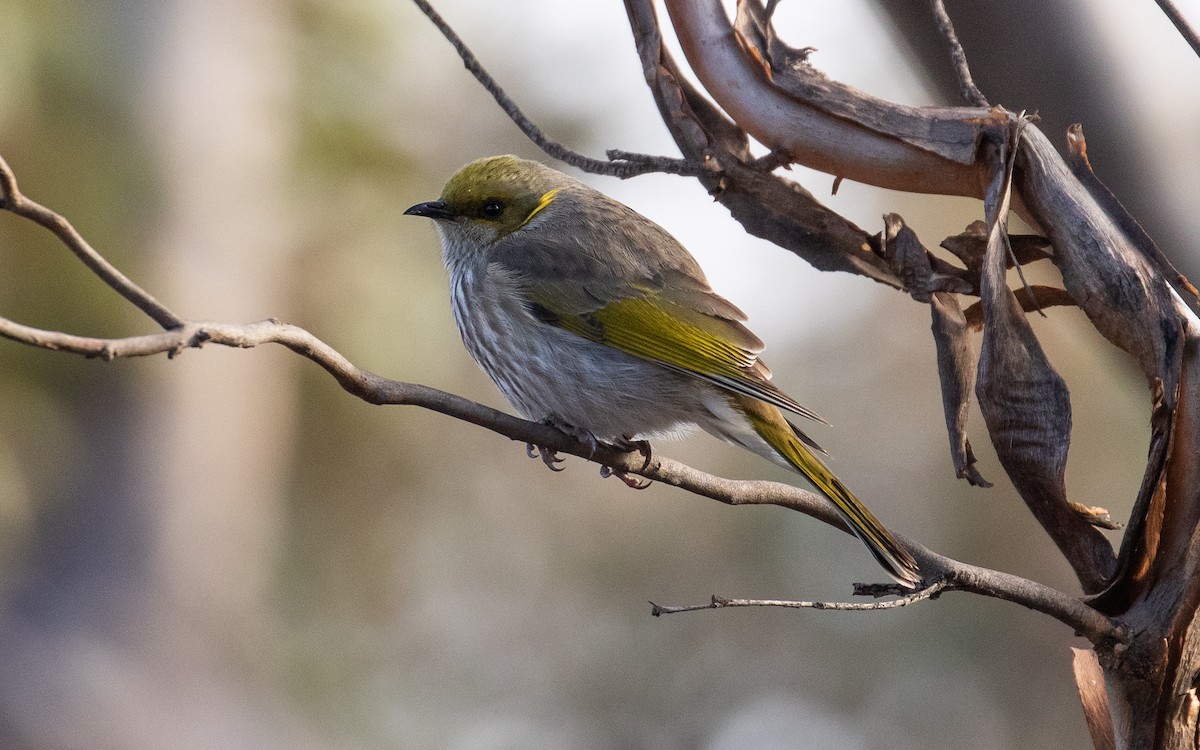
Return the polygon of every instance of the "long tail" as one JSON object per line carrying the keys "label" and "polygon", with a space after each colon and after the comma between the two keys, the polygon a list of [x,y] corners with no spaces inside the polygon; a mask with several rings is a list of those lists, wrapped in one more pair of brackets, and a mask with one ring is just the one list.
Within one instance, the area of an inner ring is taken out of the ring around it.
{"label": "long tail", "polygon": [[804,475],[827,497],[833,502],[851,528],[885,570],[898,582],[914,589],[921,581],[920,571],[911,554],[898,543],[891,534],[876,518],[806,446],[807,438],[790,424],[778,408],[759,400],[737,395],[733,399],[745,414],[754,430],[787,465]]}

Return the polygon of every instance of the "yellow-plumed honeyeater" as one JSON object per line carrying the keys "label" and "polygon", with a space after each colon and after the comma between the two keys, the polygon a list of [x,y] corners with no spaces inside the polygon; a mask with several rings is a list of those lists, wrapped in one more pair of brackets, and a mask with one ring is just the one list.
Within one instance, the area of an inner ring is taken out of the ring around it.
{"label": "yellow-plumed honeyeater", "polygon": [[664,229],[624,205],[554,169],[512,156],[496,156],[469,163],[450,178],[438,200],[417,204],[404,213],[433,219],[441,235],[444,259],[450,274],[453,312],[467,350],[524,417],[552,424],[594,445],[596,440],[627,448],[635,441],[677,433],[693,425],[805,475],[835,505],[852,529],[891,576],[909,587],[921,580],[915,560],[815,454],[819,447],[785,417],[785,412],[816,420],[820,418],[771,383],[769,371],[758,357],[764,343],[743,325],[744,313],[712,290],[695,259]]}

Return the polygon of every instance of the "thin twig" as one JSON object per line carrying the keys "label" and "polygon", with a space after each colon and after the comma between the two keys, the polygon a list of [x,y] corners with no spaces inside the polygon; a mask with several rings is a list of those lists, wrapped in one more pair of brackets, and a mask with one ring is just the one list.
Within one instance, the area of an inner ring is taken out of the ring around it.
{"label": "thin twig", "polygon": [[177,328],[183,324],[183,320],[118,270],[96,251],[90,245],[64,217],[25,197],[19,189],[15,175],[5,160],[0,156],[0,208],[32,221],[50,231],[94,273],[114,290],[165,329]]}
{"label": "thin twig", "polygon": [[1010,199],[1014,169],[1023,132],[1032,120],[1023,110],[1012,123],[1006,150],[1003,154],[1005,175],[1002,187],[1005,207],[996,218],[997,223],[1003,222],[1002,233],[1010,262],[1016,271],[1027,299],[1027,306],[1044,318],[1048,317],[1033,290],[1024,273],[1023,267],[1008,240],[1007,225],[1007,205]]}
{"label": "thin twig", "polygon": [[608,149],[606,153],[607,158],[613,161],[605,163],[617,163],[625,165],[640,165],[645,168],[640,174],[656,172],[685,176],[698,176],[703,171],[703,166],[690,160],[671,157],[650,155],[616,149]]}
{"label": "thin twig", "polygon": [[939,581],[929,586],[892,600],[877,602],[839,602],[792,600],[728,598],[713,595],[710,602],[705,604],[675,606],[661,605],[651,602],[653,616],[658,617],[667,614],[734,607],[762,607],[797,608],[844,611],[875,611],[897,608],[934,598],[943,591],[951,588],[947,581]]}
{"label": "thin twig", "polygon": [[931,7],[934,14],[938,29],[949,46],[952,62],[958,77],[961,95],[967,103],[976,106],[988,107],[990,104],[974,82],[967,62],[965,53],[957,37],[951,20],[944,6],[943,0],[931,0]]}
{"label": "thin twig", "polygon": [[[778,168],[784,167],[788,167],[796,161],[793,156],[785,151],[781,150],[772,150],[772,151],[753,160],[750,164],[753,168],[767,172],[773,171]],[[833,191],[836,195],[836,183]]]}
{"label": "thin twig", "polygon": [[454,30],[426,0],[412,0],[453,46],[467,69],[492,96],[503,111],[531,141],[551,157],[590,173],[626,178],[654,172],[682,175],[694,175],[697,167],[686,160],[621,152],[619,159],[608,161],[592,158],[574,151],[548,136],[528,118],[484,67]]}
{"label": "thin twig", "polygon": [[1156,0],[1158,5],[1171,21],[1196,54],[1200,57],[1200,35],[1189,24],[1171,0]]}

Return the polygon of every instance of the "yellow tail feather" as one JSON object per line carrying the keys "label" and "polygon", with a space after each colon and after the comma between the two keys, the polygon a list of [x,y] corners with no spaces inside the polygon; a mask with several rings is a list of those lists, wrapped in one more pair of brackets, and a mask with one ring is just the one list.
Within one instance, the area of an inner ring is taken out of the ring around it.
{"label": "yellow tail feather", "polygon": [[778,408],[764,402],[739,395],[734,397],[748,418],[755,431],[792,467],[811,481],[837,508],[850,527],[889,574],[902,585],[914,587],[920,583],[921,578],[919,568],[910,553],[902,547],[879,521],[805,445],[797,431],[784,417]]}

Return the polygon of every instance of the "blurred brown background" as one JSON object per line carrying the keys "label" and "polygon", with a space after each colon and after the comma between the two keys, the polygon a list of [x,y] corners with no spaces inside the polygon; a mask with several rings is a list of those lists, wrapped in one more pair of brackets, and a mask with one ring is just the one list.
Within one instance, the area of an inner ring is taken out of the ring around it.
{"label": "blurred brown background", "polygon": [[[1069,671],[1071,633],[1048,617],[964,594],[885,614],[750,610],[650,618],[647,600],[690,604],[712,595],[845,599],[851,582],[880,575],[853,539],[781,509],[730,509],[665,487],[634,493],[577,459],[553,475],[504,438],[416,409],[370,407],[344,394],[319,369],[280,349],[187,351],[175,360],[91,361],[0,342],[0,746],[8,748],[820,748],[1083,747],[1088,740]],[[67,215],[98,249],[182,316],[230,321],[279,317],[304,326],[370,370],[504,405],[458,343],[433,228],[400,212],[435,195],[456,166],[491,152],[539,156],[498,110],[431,25],[405,0],[6,1],[0,5],[0,148],[28,195]],[[866,280],[820,273],[745,234],[693,181],[653,175],[627,182],[585,178],[665,225],[697,254],[716,288],[749,311],[780,385],[837,425],[814,434],[833,453],[835,470],[892,526],[945,553],[1076,591],[1070,573],[1006,484],[976,413],[971,432],[990,491],[952,479],[925,308]],[[1200,64],[1150,2],[949,3],[982,91],[1011,109],[1038,110],[1051,137],[1082,120],[1096,169],[1191,277],[1197,278]],[[555,137],[591,155],[610,147],[675,154],[645,89],[619,2],[440,0],[437,5],[530,116]],[[1140,376],[1073,311],[1056,310],[1033,324],[1072,389],[1076,430],[1067,484],[1075,499],[1126,515],[1143,466],[1148,398]],[[912,103],[955,103],[943,55],[917,3],[783,3],[778,28],[792,44],[817,46],[816,65],[875,94]],[[0,314],[37,326],[112,337],[153,330],[40,230],[0,215]],[[977,203],[912,197],[846,184],[829,203],[872,230],[886,211],[900,211],[931,246],[980,215]],[[717,474],[792,480],[784,471],[702,436],[657,449]],[[831,178],[796,169],[807,188],[827,195]],[[1179,4],[1200,23],[1200,1]]]}

